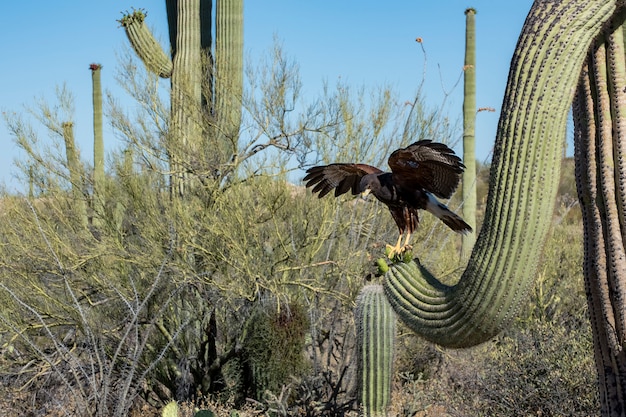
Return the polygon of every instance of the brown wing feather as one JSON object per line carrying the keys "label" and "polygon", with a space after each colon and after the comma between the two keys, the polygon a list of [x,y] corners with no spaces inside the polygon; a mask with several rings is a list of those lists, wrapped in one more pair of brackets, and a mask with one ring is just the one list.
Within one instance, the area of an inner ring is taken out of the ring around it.
{"label": "brown wing feather", "polygon": [[334,189],[335,191],[335,197],[339,196],[351,190],[353,195],[359,194],[362,190],[360,190],[360,184],[361,178],[368,174],[376,174],[384,172],[377,168],[366,164],[342,163],[336,163],[328,165],[314,167],[307,170],[307,174],[303,179],[306,183],[306,187],[313,187],[312,192],[317,194],[320,199]]}
{"label": "brown wing feather", "polygon": [[454,151],[444,144],[433,142],[429,140],[422,140],[393,152],[389,158],[388,162],[392,172],[394,183],[401,188],[408,189],[421,188],[441,198],[449,198],[458,186],[463,171],[465,167],[462,163],[460,158],[454,154]]}

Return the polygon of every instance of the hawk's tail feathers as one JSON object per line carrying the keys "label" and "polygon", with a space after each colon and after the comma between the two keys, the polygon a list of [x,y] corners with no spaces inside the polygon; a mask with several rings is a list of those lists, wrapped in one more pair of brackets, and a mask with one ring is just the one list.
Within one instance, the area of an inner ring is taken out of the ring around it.
{"label": "hawk's tail feathers", "polygon": [[428,194],[428,200],[426,206],[426,210],[438,218],[451,229],[456,232],[462,234],[467,234],[472,232],[472,228],[459,216],[455,213],[449,210],[447,206],[440,202],[432,195]]}

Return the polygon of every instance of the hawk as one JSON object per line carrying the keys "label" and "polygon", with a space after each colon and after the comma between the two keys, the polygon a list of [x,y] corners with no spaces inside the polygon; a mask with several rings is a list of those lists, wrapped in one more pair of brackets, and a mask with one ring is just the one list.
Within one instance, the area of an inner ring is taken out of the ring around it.
{"label": "hawk", "polygon": [[[304,179],[307,187],[313,187],[311,191],[321,198],[334,190],[335,198],[351,190],[352,195],[371,192],[376,198],[387,206],[399,230],[399,237],[395,246],[387,245],[389,258],[394,258],[410,248],[409,242],[411,235],[416,229],[419,223],[418,210],[426,210],[434,215],[456,233],[467,234],[473,229],[459,216],[436,198],[449,199],[458,185],[465,166],[447,145],[429,140],[421,140],[406,147],[395,150],[387,160],[392,172],[385,172],[371,165],[356,163],[337,163],[309,168]],[[404,236],[404,244],[400,245]]]}

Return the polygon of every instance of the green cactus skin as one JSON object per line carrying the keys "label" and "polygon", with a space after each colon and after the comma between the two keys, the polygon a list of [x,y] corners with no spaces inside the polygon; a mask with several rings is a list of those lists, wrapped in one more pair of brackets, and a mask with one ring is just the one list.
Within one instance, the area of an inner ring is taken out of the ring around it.
{"label": "green cactus skin", "polygon": [[88,220],[86,212],[86,206],[82,190],[82,169],[75,144],[74,137],[74,124],[71,122],[63,122],[62,128],[66,151],[67,166],[69,171],[69,179],[71,183],[73,199],[77,217],[82,227],[87,227],[88,223]]}
{"label": "green cactus skin", "polygon": [[163,408],[161,413],[162,417],[178,417],[179,412],[178,414],[179,409],[178,405],[176,401],[171,401]]}
{"label": "green cactus skin", "polygon": [[373,284],[363,287],[357,299],[357,305],[355,313],[355,320],[357,332],[357,352],[359,396],[363,416],[386,416],[388,408],[390,403],[396,330],[396,317],[386,297],[382,286]]}
{"label": "green cactus skin", "polygon": [[238,136],[241,119],[241,99],[243,88],[243,0],[219,0],[216,6],[216,58],[215,62],[216,72],[215,84],[216,92],[215,114],[217,118],[217,124],[225,136],[222,142],[231,143]]}
{"label": "green cactus skin", "polygon": [[626,100],[626,66],[624,40],[624,12],[614,15],[613,20],[591,49],[583,69],[573,106],[576,171],[576,181],[582,212],[584,239],[584,271],[590,319],[594,337],[594,351],[599,384],[599,394],[602,416],[624,415],[626,407],[626,389],[624,385],[626,360],[622,342],[626,337],[626,264],[625,237],[622,230],[626,215],[626,163],[624,159],[626,152],[626,110],[623,105]]}
{"label": "green cactus skin", "polygon": [[559,2],[538,1],[533,4],[522,30],[512,61],[498,128],[490,177],[490,185],[484,221],[467,267],[456,286],[445,286],[423,268],[414,263],[392,265],[384,280],[385,291],[397,315],[417,333],[438,344],[453,347],[466,347],[485,342],[506,327],[519,310],[533,284],[538,261],[549,229],[560,175],[560,163],[564,148],[567,116],[581,69],[591,42],[616,9],[615,0],[572,0]]}
{"label": "green cactus skin", "polygon": [[104,154],[103,127],[102,94],[101,77],[102,66],[99,64],[91,64],[90,69],[92,73],[92,90],[93,112],[94,145],[93,192],[93,207],[95,214],[92,221],[94,226],[99,226],[99,220],[104,213],[104,209],[105,197],[104,199],[105,183]]}
{"label": "green cactus skin", "polygon": [[200,20],[200,0],[179,0],[177,11],[177,33],[171,85],[171,116],[168,148],[172,161],[172,170],[174,174],[172,178],[173,195],[177,194],[182,197],[185,193],[185,184],[187,180],[187,165],[180,155],[186,155],[190,150],[193,155],[197,152],[197,143],[201,135],[201,114],[202,100],[201,77]]}
{"label": "green cactus skin", "polygon": [[141,10],[135,10],[131,13],[127,13],[119,22],[125,30],[132,47],[149,70],[163,78],[169,78],[172,73],[172,69],[173,65],[171,60],[161,47],[145,24],[146,13]]}
{"label": "green cactus skin", "polygon": [[[476,178],[475,137],[476,105],[476,50],[475,21],[476,9],[469,8],[465,10],[466,20],[465,56],[464,69],[464,90],[463,113],[463,161],[466,168],[463,174],[462,183],[462,217],[470,224],[476,226],[476,211],[477,201]],[[470,233],[462,236],[461,260],[468,260],[476,239],[476,233]]]}

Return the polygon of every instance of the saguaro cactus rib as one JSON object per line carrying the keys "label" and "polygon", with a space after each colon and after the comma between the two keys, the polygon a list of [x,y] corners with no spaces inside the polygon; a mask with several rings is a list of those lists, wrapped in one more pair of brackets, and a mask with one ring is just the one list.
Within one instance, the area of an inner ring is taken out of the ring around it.
{"label": "saguaro cactus rib", "polygon": [[591,42],[616,9],[616,2],[607,0],[575,0],[571,1],[535,1],[525,23],[513,57],[499,124],[490,177],[490,187],[484,222],[466,270],[457,285],[447,288],[416,266],[405,267],[395,264],[385,276],[385,289],[396,312],[416,332],[441,345],[456,347],[470,346],[486,341],[506,326],[516,313],[533,283],[536,267],[550,224],[559,178],[567,115],[579,74]]}

